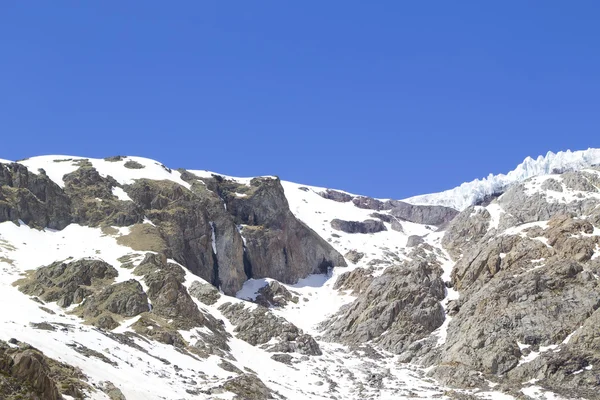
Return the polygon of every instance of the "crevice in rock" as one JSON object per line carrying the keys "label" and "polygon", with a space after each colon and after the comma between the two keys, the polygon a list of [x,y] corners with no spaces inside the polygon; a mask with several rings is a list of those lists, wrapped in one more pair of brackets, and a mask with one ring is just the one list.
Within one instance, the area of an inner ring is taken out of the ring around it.
{"label": "crevice in rock", "polygon": [[253,278],[253,274],[252,265],[249,258],[245,247],[244,246],[243,259],[244,271],[248,280]]}

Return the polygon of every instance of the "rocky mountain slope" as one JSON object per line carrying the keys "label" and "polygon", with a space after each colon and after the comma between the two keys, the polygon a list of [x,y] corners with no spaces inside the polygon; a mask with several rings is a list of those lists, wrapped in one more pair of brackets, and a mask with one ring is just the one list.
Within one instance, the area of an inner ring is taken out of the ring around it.
{"label": "rocky mountain slope", "polygon": [[511,173],[465,184],[451,191],[399,201],[378,199],[282,181],[274,177],[236,178],[199,170],[175,170],[149,159],[121,156],[98,159],[64,156],[44,156],[13,162],[0,159],[0,299],[5,306],[0,315],[0,396],[7,399],[389,399],[413,398],[500,399],[598,398],[600,351],[598,346],[600,242],[600,149],[528,159]]}

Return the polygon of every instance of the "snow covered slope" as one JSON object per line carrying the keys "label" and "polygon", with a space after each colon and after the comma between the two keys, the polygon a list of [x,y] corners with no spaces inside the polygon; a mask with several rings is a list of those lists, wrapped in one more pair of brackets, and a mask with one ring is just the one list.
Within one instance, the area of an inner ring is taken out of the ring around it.
{"label": "snow covered slope", "polygon": [[544,156],[539,156],[535,159],[528,157],[513,170],[506,174],[490,175],[486,178],[476,179],[470,182],[466,182],[455,188],[441,192],[415,196],[403,200],[412,204],[433,205],[442,205],[461,210],[482,200],[487,196],[499,193],[512,183],[519,182],[534,176],[549,174],[555,171],[562,171],[579,169],[600,164],[600,149],[591,148],[586,150],[572,152],[569,150],[557,153],[549,152]]}
{"label": "snow covered slope", "polygon": [[[387,268],[414,257],[409,238],[422,240],[421,253],[442,266],[444,282],[449,280],[454,263],[440,243],[444,232],[437,227],[394,219],[395,226],[381,218],[385,230],[374,233],[348,233],[332,228],[331,220],[362,221],[373,219],[374,210],[357,207],[352,201],[340,202],[321,196],[328,189],[281,181],[291,212],[343,255],[361,253],[360,259],[348,260],[347,268],[335,268],[330,274],[311,275],[293,284],[281,284],[299,300],[270,310],[273,314],[294,324],[305,333],[314,337],[323,353],[317,357],[291,352],[287,364],[273,359],[273,353],[240,339],[238,327],[223,311],[222,306],[231,303],[250,313],[257,306],[247,301],[256,299],[258,291],[274,280],[268,278],[248,280],[235,297],[221,294],[216,303],[208,305],[194,298],[194,302],[203,315],[221,320],[229,336],[226,342],[229,349],[225,354],[197,357],[171,345],[137,335],[134,327],[140,316],[119,320],[119,326],[111,331],[95,328],[73,313],[73,307],[63,308],[51,301],[43,304],[18,290],[13,284],[31,271],[58,261],[89,259],[103,260],[118,271],[115,284],[138,278],[147,292],[148,286],[133,271],[150,251],[135,250],[121,240],[133,230],[128,226],[96,228],[72,224],[59,231],[49,229],[37,230],[22,223],[0,222],[0,301],[8,306],[0,314],[0,340],[7,341],[12,338],[33,345],[50,357],[81,369],[92,389],[86,394],[93,399],[108,399],[108,395],[97,389],[107,381],[112,382],[128,400],[233,399],[236,393],[228,389],[230,381],[244,374],[254,374],[280,399],[404,399],[449,398],[449,389],[427,376],[428,369],[401,362],[400,356],[377,349],[375,357],[367,356],[368,346],[358,348],[325,341],[318,326],[356,298],[352,290],[335,290],[334,285],[342,274],[361,268],[376,278]],[[114,196],[125,203],[133,201],[123,188],[139,179],[175,182],[187,191],[193,188],[180,171],[172,170],[156,161],[139,157],[122,157],[111,160],[64,156],[43,156],[20,161],[34,174],[44,173],[61,188],[65,187],[64,175],[76,171],[84,162],[96,169],[102,177],[112,177],[120,185],[112,188]],[[460,209],[517,181],[563,169],[584,167],[600,162],[600,150],[591,149],[584,152],[551,153],[536,160],[528,158],[512,172],[464,184],[450,191],[407,199],[412,203],[444,205]],[[194,284],[210,285],[170,258],[169,263],[178,265],[186,271],[182,283],[188,291]],[[206,327],[176,330],[188,342],[201,341]],[[503,393],[472,390],[458,392],[471,394],[478,398],[508,399],[513,398]],[[450,317],[431,335],[440,346],[445,343]],[[458,292],[448,288],[441,304],[445,312],[450,301],[458,299]],[[190,170],[197,177],[210,179],[214,173],[208,171]],[[221,177],[249,186],[252,178]],[[505,211],[492,204],[486,211],[494,217]],[[389,210],[379,210],[380,217],[392,217]],[[143,225],[147,228],[155,225],[146,217]],[[122,343],[124,335],[129,335],[129,344]],[[536,396],[541,399],[547,394],[541,391]]]}

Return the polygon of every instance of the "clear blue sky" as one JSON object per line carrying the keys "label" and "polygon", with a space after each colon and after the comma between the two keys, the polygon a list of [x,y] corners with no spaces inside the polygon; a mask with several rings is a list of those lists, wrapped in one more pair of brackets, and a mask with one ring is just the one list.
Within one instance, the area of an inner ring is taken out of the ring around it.
{"label": "clear blue sky", "polygon": [[337,188],[373,196],[398,198],[446,189],[489,173],[507,172],[526,156],[567,149],[574,150],[600,146],[600,4],[596,1],[276,1],[15,1],[0,1],[0,158],[15,159],[44,154],[64,154],[100,157],[118,154],[147,156],[173,167],[207,169],[238,176],[274,174],[288,180]]}

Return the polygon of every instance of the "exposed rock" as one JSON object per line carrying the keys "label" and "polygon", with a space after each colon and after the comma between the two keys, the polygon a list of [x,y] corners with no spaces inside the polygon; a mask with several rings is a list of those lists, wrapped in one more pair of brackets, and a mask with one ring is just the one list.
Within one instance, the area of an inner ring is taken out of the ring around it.
{"label": "exposed rock", "polygon": [[355,197],[352,201],[356,207],[364,209],[369,209],[378,211],[384,209],[385,209],[385,205],[382,201],[372,198],[364,196]]}
{"label": "exposed rock", "polygon": [[[113,318],[110,314],[115,314],[124,317],[133,317],[150,310],[147,296],[139,282],[134,279],[108,286],[99,292],[88,296],[82,305],[75,309],[74,312],[94,324],[106,328],[114,324],[107,318]],[[98,321],[97,319],[107,312],[111,313]]]}
{"label": "exposed rock", "polygon": [[555,179],[550,178],[550,179],[545,180],[543,184],[541,185],[541,189],[546,190],[550,190],[559,192],[563,192],[563,189],[562,184]]}
{"label": "exposed rock", "polygon": [[260,305],[267,308],[274,307],[282,307],[288,304],[289,302],[298,303],[299,299],[297,294],[291,292],[278,282],[276,281],[270,281],[268,284],[259,289],[255,302]]}
{"label": "exposed rock", "polygon": [[293,358],[291,355],[287,354],[273,354],[271,357],[271,359],[282,363],[287,365],[291,365],[292,363]]}
{"label": "exposed rock", "polygon": [[408,237],[406,246],[409,247],[414,247],[419,245],[420,244],[424,243],[423,237],[421,236],[416,235],[412,235]]}
{"label": "exposed rock", "polygon": [[274,398],[270,389],[256,376],[252,374],[247,374],[245,373],[227,381],[221,386],[226,390],[235,394],[234,400],[259,400],[272,399]]}
{"label": "exposed rock", "polygon": [[[243,227],[242,234],[245,239],[245,269],[247,278],[264,278],[269,277],[281,282],[292,284],[312,273],[326,273],[328,269],[337,266],[346,266],[345,260],[329,243],[296,218],[291,212],[280,181],[275,178],[253,178],[248,186],[236,182],[217,177],[211,181],[207,181],[207,186],[219,194],[227,206],[227,210],[234,218],[236,224]],[[235,195],[242,192],[243,197]]]}
{"label": "exposed rock", "polygon": [[351,271],[346,272],[340,275],[335,283],[333,288],[337,290],[352,290],[352,295],[357,295],[363,292],[372,283],[373,277],[370,271],[363,268],[357,268]]}
{"label": "exposed rock", "polygon": [[[258,305],[254,308],[246,308],[245,304],[239,303],[235,304],[229,303],[225,303],[218,308],[236,327],[234,331],[237,337],[255,346],[261,345],[266,351],[287,353],[296,352],[306,355],[322,355],[321,351],[315,340],[310,336],[305,334],[298,328],[286,320],[275,315],[266,308]],[[279,341],[275,344],[269,344],[273,338]]]}
{"label": "exposed rock", "polygon": [[216,303],[221,296],[218,290],[213,286],[209,284],[202,283],[198,281],[194,281],[191,285],[189,289],[190,295],[196,298],[206,305],[212,305]]}
{"label": "exposed rock", "polygon": [[[244,272],[243,252],[243,243],[231,216],[224,209],[222,201],[215,193],[210,191],[201,183],[195,182],[191,191],[171,181],[154,181],[142,179],[124,188],[129,196],[144,210],[147,217],[155,224],[159,234],[166,244],[165,254],[184,265],[193,273],[216,286],[220,286],[226,294],[235,294],[247,278]],[[213,249],[213,234],[215,238]]]}
{"label": "exposed rock", "polygon": [[109,381],[106,381],[101,383],[100,388],[109,398],[109,400],[127,400],[119,388],[116,387],[113,383]]}
{"label": "exposed rock", "polygon": [[371,340],[385,349],[399,354],[412,342],[427,336],[441,325],[445,319],[444,312],[439,302],[445,297],[445,288],[440,276],[441,270],[424,262],[409,262],[400,266],[387,268],[382,275],[373,279],[367,289],[362,292],[354,302],[343,307],[333,319],[325,324],[325,337],[331,340],[339,340],[348,344],[364,343]]}
{"label": "exposed rock", "polygon": [[345,254],[345,258],[347,259],[354,264],[355,264],[361,260],[364,256],[364,253],[358,251],[354,249],[349,251]]}
{"label": "exposed rock", "polygon": [[84,298],[93,293],[92,287],[108,284],[118,275],[117,271],[110,265],[103,261],[91,259],[81,259],[70,263],[56,262],[48,266],[39,268],[29,274],[27,278],[19,280],[15,283],[23,293],[41,298],[44,302],[56,302],[60,307],[65,307],[82,302]]}
{"label": "exposed rock", "polygon": [[127,226],[143,221],[144,217],[142,210],[131,201],[120,201],[113,193],[113,188],[120,186],[112,177],[103,178],[93,166],[79,168],[75,171],[62,177],[65,183],[64,193],[70,197],[72,208],[72,222],[84,225],[97,226],[101,225],[108,226]]}
{"label": "exposed rock", "polygon": [[16,223],[20,220],[31,227],[40,228],[62,229],[71,223],[70,200],[56,183],[52,182],[43,171],[38,174],[30,173],[25,166],[18,164],[0,164],[0,222],[11,221]]}
{"label": "exposed rock", "polygon": [[459,212],[452,208],[441,206],[436,206],[414,205],[400,201],[393,200],[388,202],[391,207],[390,214],[400,219],[415,223],[429,225],[439,226],[447,224],[459,214]]}
{"label": "exposed rock", "polygon": [[354,221],[346,221],[338,219],[333,219],[330,223],[332,228],[338,230],[348,233],[374,233],[383,231],[387,230],[384,224],[380,221],[369,219],[362,222]]}
{"label": "exposed rock", "polygon": [[24,343],[15,342],[19,346],[11,348],[6,342],[0,341],[0,398],[8,400],[18,400],[22,399],[35,400],[61,400],[63,394],[78,398],[84,398],[83,392],[92,389],[85,381],[85,376],[77,369],[49,358],[36,349]]}
{"label": "exposed rock", "polygon": [[330,189],[327,189],[326,191],[318,193],[321,197],[331,200],[339,202],[348,202],[352,200],[353,196],[349,195],[349,194]]}
{"label": "exposed rock", "polygon": [[124,167],[126,168],[133,169],[141,169],[145,168],[143,165],[136,161],[132,160],[129,160],[124,163]]}

